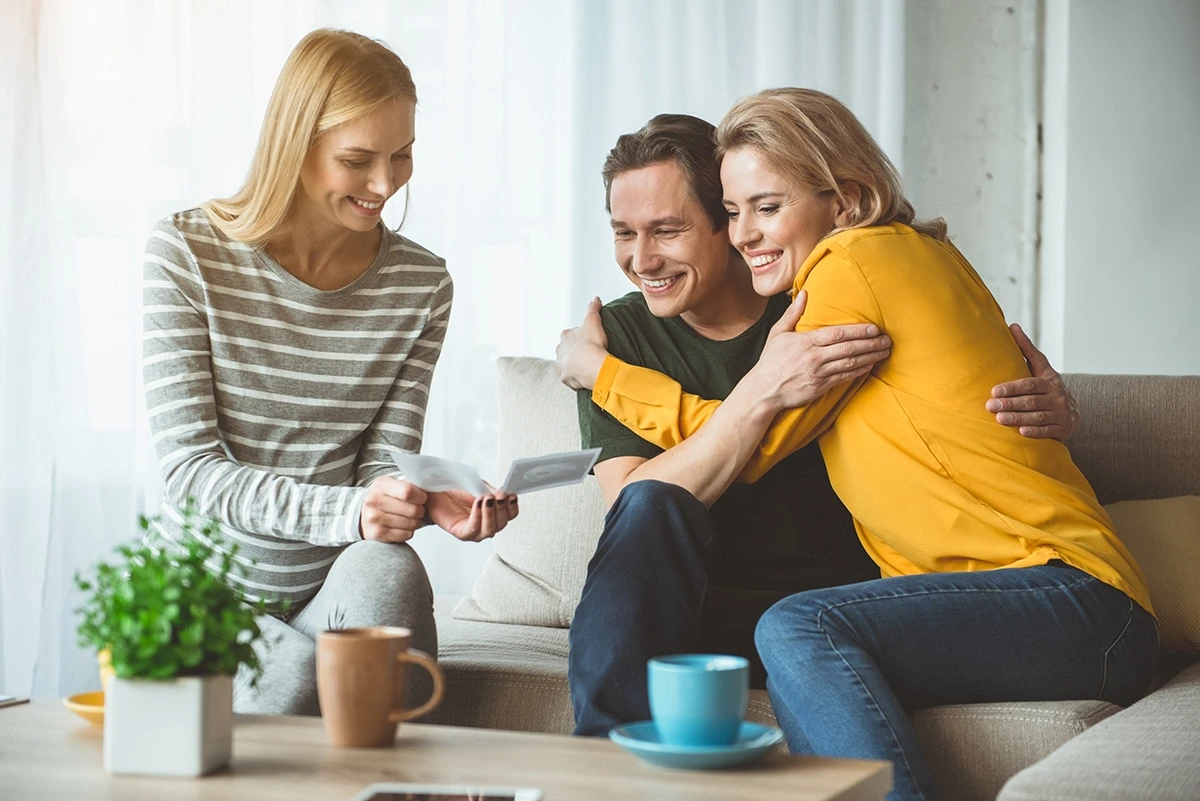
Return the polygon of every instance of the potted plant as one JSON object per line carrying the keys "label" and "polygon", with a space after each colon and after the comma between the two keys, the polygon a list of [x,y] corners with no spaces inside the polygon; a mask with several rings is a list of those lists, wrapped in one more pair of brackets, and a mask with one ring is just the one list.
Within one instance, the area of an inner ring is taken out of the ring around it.
{"label": "potted plant", "polygon": [[[252,644],[262,636],[255,617],[266,612],[265,602],[249,605],[235,592],[228,579],[233,572],[244,570],[236,560],[236,546],[219,550],[220,532],[215,520],[197,526],[191,500],[183,511],[184,546],[178,552],[126,545],[117,548],[120,559],[114,564],[99,563],[91,580],[76,576],[76,584],[86,595],[78,631],[80,644],[105,652],[112,674],[105,691],[104,763],[110,773],[183,776],[201,776],[229,762],[232,732],[232,677],[245,664],[256,680],[260,670]],[[153,521],[141,518],[141,527],[147,530]]]}

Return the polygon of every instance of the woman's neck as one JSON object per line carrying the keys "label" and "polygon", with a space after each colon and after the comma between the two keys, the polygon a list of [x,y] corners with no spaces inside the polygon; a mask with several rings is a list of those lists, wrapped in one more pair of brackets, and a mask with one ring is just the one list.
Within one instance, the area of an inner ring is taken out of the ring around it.
{"label": "woman's neck", "polygon": [[317,289],[328,291],[342,288],[360,277],[374,261],[378,253],[383,231],[379,225],[364,233],[320,221],[307,222],[294,215],[266,245],[266,252],[287,271],[301,281]]}

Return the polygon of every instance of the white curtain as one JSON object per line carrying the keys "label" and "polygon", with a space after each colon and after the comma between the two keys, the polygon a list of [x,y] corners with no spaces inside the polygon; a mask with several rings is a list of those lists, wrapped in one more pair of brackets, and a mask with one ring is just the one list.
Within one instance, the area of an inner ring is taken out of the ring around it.
{"label": "white curtain", "polygon": [[[143,0],[0,0],[0,498],[0,692],[56,696],[96,685],[94,660],[76,648],[72,575],[137,535],[136,516],[158,504],[159,480],[145,432],[139,382],[140,253],[154,220],[237,188],[248,165],[267,98],[288,52],[304,33],[321,25],[352,29],[388,41],[411,66],[420,96],[412,203],[404,233],[447,258],[458,289],[450,331],[431,395],[424,450],[475,464],[487,478],[501,478],[495,457],[494,358],[498,355],[552,356],[559,330],[575,322],[588,297],[614,298],[630,289],[612,261],[598,168],[615,139],[662,111],[693,113],[716,121],[737,97],[771,85],[808,85],[835,93],[853,108],[899,163],[903,124],[904,0],[657,0],[491,1]],[[416,540],[439,593],[466,593],[490,549],[426,530]]]}

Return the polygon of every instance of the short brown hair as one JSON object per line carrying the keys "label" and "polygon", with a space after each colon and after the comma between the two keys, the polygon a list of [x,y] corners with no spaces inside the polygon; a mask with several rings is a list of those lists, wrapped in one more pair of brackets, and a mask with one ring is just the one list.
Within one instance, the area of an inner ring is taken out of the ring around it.
{"label": "short brown hair", "polygon": [[612,182],[620,174],[672,160],[678,166],[693,196],[701,205],[711,220],[713,233],[725,229],[729,217],[723,205],[719,166],[716,155],[715,126],[700,118],[681,114],[660,114],[653,118],[636,133],[621,135],[603,163],[602,176],[605,188],[605,209],[611,213],[610,199]]}

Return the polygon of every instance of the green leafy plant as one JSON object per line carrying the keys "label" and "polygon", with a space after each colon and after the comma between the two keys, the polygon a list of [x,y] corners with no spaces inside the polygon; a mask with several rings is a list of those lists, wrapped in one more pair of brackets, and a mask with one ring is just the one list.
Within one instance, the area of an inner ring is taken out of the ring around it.
{"label": "green leafy plant", "polygon": [[[114,564],[98,563],[91,581],[76,574],[75,583],[87,596],[83,605],[75,611],[83,617],[78,629],[79,645],[109,650],[111,666],[119,678],[166,679],[182,676],[233,675],[241,665],[249,666],[256,681],[261,671],[252,644],[262,636],[255,618],[268,610],[265,600],[250,605],[237,594],[227,578],[235,572],[242,575],[244,568],[235,559],[238,546],[224,547],[217,522],[211,520],[197,525],[194,501],[189,500],[182,513],[183,552],[154,551],[144,546],[121,545],[116,549],[121,559]],[[139,519],[144,532],[157,519]]]}

